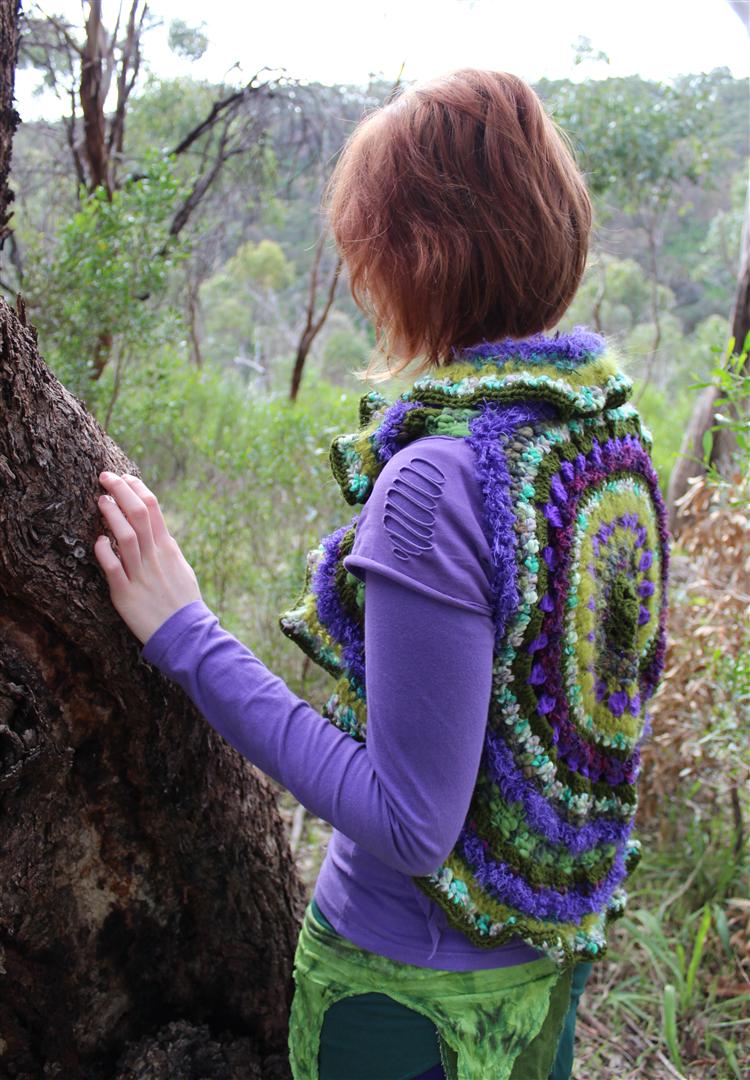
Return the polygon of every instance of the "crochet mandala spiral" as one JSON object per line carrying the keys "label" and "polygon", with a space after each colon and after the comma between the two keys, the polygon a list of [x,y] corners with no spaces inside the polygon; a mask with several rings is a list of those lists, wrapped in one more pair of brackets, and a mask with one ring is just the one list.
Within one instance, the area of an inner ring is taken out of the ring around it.
{"label": "crochet mandala spiral", "polygon": [[[471,806],[456,845],[444,864],[416,883],[444,909],[451,923],[477,944],[492,947],[518,935],[562,964],[602,956],[606,948],[606,922],[625,910],[624,882],[638,860],[639,846],[632,836],[640,746],[649,726],[647,704],[658,686],[664,660],[668,557],[668,537],[664,505],[649,454],[651,438],[628,399],[632,383],[605,352],[603,339],[580,328],[571,334],[496,343],[463,352],[454,363],[418,380],[392,404],[375,391],[361,398],[361,431],[333,440],[331,466],[348,503],[365,503],[382,466],[406,443],[426,435],[443,434],[466,439],[473,448],[492,544],[496,630],[492,690],[483,756]],[[356,533],[357,516],[310,552],[303,596],[279,621],[284,632],[338,679],[322,713],[356,739],[366,739],[366,691],[364,637],[365,586],[343,568]]]}

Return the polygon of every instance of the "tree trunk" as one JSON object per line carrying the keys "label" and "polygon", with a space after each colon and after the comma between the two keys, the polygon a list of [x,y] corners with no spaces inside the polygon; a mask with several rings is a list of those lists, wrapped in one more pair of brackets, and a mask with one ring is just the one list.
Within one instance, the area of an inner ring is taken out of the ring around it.
{"label": "tree trunk", "polygon": [[86,23],[86,40],[81,56],[80,98],[84,121],[84,145],[89,171],[89,191],[93,192],[98,187],[102,185],[111,199],[113,189],[106,133],[106,122],[104,109],[111,79],[113,64],[113,48],[102,22],[101,0],[91,0]]}
{"label": "tree trunk", "polygon": [[190,353],[191,359],[195,366],[199,368],[203,368],[203,360],[200,331],[200,280],[197,274],[193,275],[189,270],[185,277],[186,287],[187,317]]}
{"label": "tree trunk", "polygon": [[[676,533],[678,523],[676,502],[686,493],[690,477],[703,475],[705,471],[703,464],[703,436],[715,423],[716,403],[721,394],[719,386],[710,386],[703,389],[697,399],[681,445],[680,452],[670,476],[667,501],[671,531]],[[734,351],[739,353],[750,330],[750,188],[749,184],[736,294],[731,320],[731,336],[735,339]],[[723,428],[713,433],[713,439],[709,461],[723,475],[728,475],[736,442],[731,430]]]}
{"label": "tree trunk", "polygon": [[[670,529],[676,534],[678,524],[676,503],[687,491],[690,477],[704,474],[705,470],[702,463],[704,433],[715,424],[716,402],[720,395],[719,387],[706,387],[699,396],[681,444],[680,453],[671,472],[666,502],[668,510]],[[731,335],[734,339],[735,352],[740,353],[750,329],[750,183],[748,190],[736,294],[731,319]],[[728,429],[721,429],[713,433],[710,461],[723,476],[729,469],[736,443],[733,433]],[[729,0],[730,5],[742,20],[749,33],[750,27],[747,10],[741,11],[739,3]]]}
{"label": "tree trunk", "polygon": [[14,95],[14,75],[18,46],[18,26],[20,14],[20,0],[0,0],[0,250],[10,231],[8,223],[10,218],[9,207],[14,197],[8,182],[10,168],[13,136],[20,119],[13,105]]}
{"label": "tree trunk", "polygon": [[703,461],[703,436],[715,423],[716,401],[719,395],[718,387],[712,385],[702,389],[696,399],[688,425],[683,436],[679,454],[671,470],[666,501],[668,510],[670,532],[676,536],[682,523],[678,517],[677,501],[687,492],[691,477],[701,477],[706,473]]}
{"label": "tree trunk", "polygon": [[194,1076],[240,1080],[286,1076],[286,1030],[292,957],[303,896],[271,789],[260,775],[210,728],[179,689],[139,659],[139,648],[111,605],[91,547],[102,526],[95,504],[100,470],[134,471],[132,465],[80,403],[58,383],[37,353],[35,333],[0,300],[0,881],[0,1077],[100,1080]]}
{"label": "tree trunk", "polygon": [[327,294],[323,307],[316,319],[315,310],[317,300],[318,280],[320,267],[327,236],[326,231],[321,231],[311,271],[306,321],[298,342],[292,374],[289,397],[290,402],[296,401],[300,387],[305,364],[312,344],[327,320],[332,307],[343,264],[341,257],[337,258],[329,283]]}

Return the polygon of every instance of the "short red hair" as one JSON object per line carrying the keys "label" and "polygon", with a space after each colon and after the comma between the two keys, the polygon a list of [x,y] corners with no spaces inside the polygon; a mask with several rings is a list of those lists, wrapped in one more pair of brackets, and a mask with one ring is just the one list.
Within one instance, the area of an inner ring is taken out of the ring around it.
{"label": "short red hair", "polygon": [[[508,337],[522,338],[554,326],[571,302],[585,268],[592,209],[586,187],[563,134],[545,112],[536,93],[518,77],[506,73],[466,69],[411,88],[361,121],[347,142],[331,178],[327,198],[333,234],[348,269],[351,292],[358,304],[374,318],[378,337],[387,349],[398,347],[401,358],[386,374],[398,374],[417,357],[423,358],[414,373],[451,360],[451,350]],[[378,375],[372,364],[367,373]]]}

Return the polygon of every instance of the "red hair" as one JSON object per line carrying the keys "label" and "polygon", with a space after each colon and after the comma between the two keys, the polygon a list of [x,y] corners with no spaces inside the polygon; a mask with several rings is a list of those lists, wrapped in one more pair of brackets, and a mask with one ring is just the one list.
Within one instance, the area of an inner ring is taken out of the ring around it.
{"label": "red hair", "polygon": [[[334,238],[347,266],[351,291],[359,306],[374,318],[378,338],[388,351],[397,348],[401,359],[384,374],[398,374],[418,356],[422,359],[414,374],[450,360],[452,350],[509,336],[522,338],[554,326],[571,302],[584,272],[592,210],[585,184],[563,134],[545,112],[536,93],[517,76],[493,71],[462,70],[409,89],[361,121],[347,142],[331,178],[327,199]],[[371,364],[366,374],[378,376],[378,368]]]}

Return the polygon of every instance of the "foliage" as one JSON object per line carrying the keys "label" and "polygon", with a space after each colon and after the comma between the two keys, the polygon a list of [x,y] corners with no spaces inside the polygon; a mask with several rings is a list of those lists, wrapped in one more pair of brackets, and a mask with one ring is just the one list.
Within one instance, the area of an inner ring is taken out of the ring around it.
{"label": "foliage", "polygon": [[[704,461],[711,483],[730,495],[731,505],[742,506],[742,500],[732,490],[738,479],[740,488],[750,479],[750,398],[747,387],[747,361],[750,350],[750,332],[739,353],[735,353],[735,341],[731,338],[721,363],[714,367],[708,380],[695,383],[693,388],[698,389],[711,385],[718,385],[720,393],[715,402],[715,418],[717,422],[706,434],[704,449]],[[712,440],[711,433],[720,429],[727,430],[732,433],[735,443],[735,457],[740,469],[740,478],[732,477],[730,481],[722,478],[715,465],[710,462]]]}
{"label": "foliage", "polygon": [[[750,975],[750,903],[743,899],[750,883],[747,862],[738,866],[722,828],[701,829],[689,824],[676,841],[661,843],[656,835],[642,836],[648,845],[632,884],[628,914],[613,927],[607,961],[594,969],[579,1011],[576,1080],[600,1080],[606,1076],[621,1080],[657,1080],[676,1076],[698,1080],[742,1080],[750,1063],[745,1032],[748,979]],[[732,877],[727,877],[726,864],[732,867]]]}
{"label": "foliage", "polygon": [[[679,417],[688,419],[693,403],[692,389],[696,381],[704,377],[710,370],[716,343],[725,340],[728,332],[728,321],[724,316],[713,315],[704,320],[689,334],[684,333],[680,322],[674,314],[668,312],[661,317],[661,338],[651,382],[663,393],[665,409],[668,400],[671,404],[668,410],[673,422],[675,408]],[[637,324],[623,340],[626,361],[636,378],[640,377],[639,373],[647,370],[652,349],[654,326],[650,321]],[[643,402],[637,389],[634,400],[640,407]]]}
{"label": "foliage", "polygon": [[60,16],[55,20],[61,31],[39,11],[35,10],[36,5],[30,5],[31,10],[23,13],[22,29],[17,64],[18,69],[36,68],[42,74],[42,80],[36,91],[39,96],[46,90],[55,89],[58,79],[73,77],[73,52],[67,44],[67,39],[76,39],[77,29],[72,23]]}
{"label": "foliage", "polygon": [[683,178],[696,184],[708,170],[715,148],[717,127],[714,115],[717,93],[712,76],[689,76],[670,84],[651,82],[636,76],[603,80],[590,79],[580,83],[565,82],[546,86],[555,119],[569,134],[580,151],[589,189],[596,195],[610,194],[620,208],[634,213],[645,205],[655,208],[667,205]]}
{"label": "foliage", "polygon": [[260,395],[244,387],[239,377],[208,364],[201,370],[187,365],[174,350],[164,349],[147,364],[134,365],[123,375],[123,385],[107,430],[139,464],[147,484],[163,497],[169,521],[197,574],[206,600],[227,626],[248,641],[266,663],[301,693],[308,673],[297,650],[279,631],[277,618],[302,589],[306,553],[322,535],[347,519],[347,511],[328,465],[328,448],[334,433],[357,429],[357,399],[311,376],[294,406],[283,396]]}
{"label": "foliage", "polygon": [[201,23],[200,27],[192,27],[182,19],[176,18],[170,21],[168,37],[169,48],[178,55],[195,61],[201,58],[209,45],[208,37],[204,30],[206,23]]}
{"label": "foliage", "polygon": [[249,242],[242,245],[224,267],[225,278],[233,284],[256,284],[263,289],[278,292],[294,280],[294,268],[286,258],[279,244],[264,238],[257,244]]}
{"label": "foliage", "polygon": [[[203,82],[190,78],[161,79],[151,73],[146,80],[142,90],[130,103],[128,127],[126,131],[126,152],[130,161],[137,162],[147,156],[150,149],[156,148],[163,152],[170,150],[194,129],[208,113],[216,96],[216,88]],[[178,162],[175,168],[187,170],[195,164]]]}
{"label": "foliage", "polygon": [[[592,316],[598,311],[598,322],[610,334],[629,332],[650,318],[651,289],[640,265],[633,259],[621,259],[604,253],[593,255],[581,285],[565,317],[565,324],[571,326],[596,321]],[[675,298],[671,289],[664,285],[659,285],[659,302],[661,310],[667,311],[675,305]]]}
{"label": "foliage", "polygon": [[171,269],[182,253],[169,237],[169,222],[179,190],[168,161],[154,156],[144,177],[109,196],[102,187],[83,200],[80,209],[60,230],[53,244],[45,246],[40,238],[29,259],[27,271],[28,295],[46,357],[64,382],[77,394],[93,401],[92,374],[107,361],[110,351],[121,366],[136,354],[149,354],[173,326],[162,308]]}
{"label": "foliage", "polygon": [[241,245],[230,259],[202,285],[200,293],[204,315],[207,348],[216,361],[233,361],[237,356],[248,357],[265,346],[265,364],[273,363],[276,354],[289,351],[293,346],[293,335],[286,336],[279,332],[279,324],[291,322],[291,316],[284,304],[284,293],[295,280],[295,270],[278,243],[264,237],[258,244],[249,241]]}
{"label": "foliage", "polygon": [[[706,364],[684,360],[700,337],[706,317],[728,317],[734,288],[733,263],[742,204],[743,151],[747,142],[743,84],[720,70],[703,76],[686,77],[668,86],[642,79],[542,82],[537,86],[561,122],[573,122],[571,134],[592,157],[581,159],[597,192],[594,211],[598,224],[592,263],[571,312],[573,321],[597,325],[634,357],[634,376],[650,365],[658,389],[687,401],[686,366],[701,378]],[[233,124],[245,125],[241,155],[234,150],[185,228],[191,247],[184,269],[188,281],[172,280],[168,288],[182,299],[190,292],[191,333],[201,354],[229,364],[238,355],[260,363],[268,372],[267,385],[280,388],[280,372],[294,351],[304,319],[309,269],[319,229],[318,200],[326,169],[363,107],[376,104],[382,88],[312,86],[288,88],[268,99],[250,98]],[[64,125],[22,126],[16,141],[14,169],[19,170],[16,225],[23,263],[30,235],[45,233],[38,245],[50,248],[59,232],[60,209],[72,188],[68,141]],[[151,148],[173,149],[232,89],[186,78],[173,80],[150,77],[128,101],[123,170],[139,171]],[[277,245],[295,272],[294,281],[264,286],[251,282],[229,280],[234,257],[247,243],[256,248],[263,240]],[[201,163],[217,141],[217,132],[204,136],[174,162],[173,171],[188,191],[200,178]],[[335,359],[322,333],[308,362],[346,387],[348,363],[343,342]],[[336,299],[336,310],[354,328],[352,366],[358,366],[368,330],[343,286]],[[647,243],[642,222],[649,200],[641,169],[659,188],[659,225]],[[596,59],[594,49],[580,41],[578,50],[587,60]],[[11,268],[3,276],[11,292],[15,284]],[[601,276],[606,276],[605,295],[599,303]],[[701,173],[700,187],[690,180]]]}
{"label": "foliage", "polygon": [[341,315],[331,320],[331,329],[324,339],[321,368],[326,379],[337,384],[355,387],[357,384],[352,372],[365,367],[374,347],[374,342],[355,329],[350,321]]}
{"label": "foliage", "polygon": [[711,220],[703,242],[699,245],[693,278],[710,294],[719,295],[734,285],[740,260],[740,245],[744,214],[744,209],[734,208],[729,210],[719,210]]}

